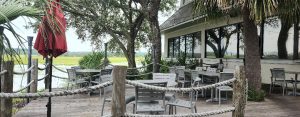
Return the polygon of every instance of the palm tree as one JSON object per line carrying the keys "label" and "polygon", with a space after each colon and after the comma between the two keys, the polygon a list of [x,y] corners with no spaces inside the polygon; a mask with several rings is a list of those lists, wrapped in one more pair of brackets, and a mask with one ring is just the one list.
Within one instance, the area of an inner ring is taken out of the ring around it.
{"label": "palm tree", "polygon": [[22,43],[23,39],[24,40],[21,36],[16,33],[11,22],[13,20],[21,16],[33,17],[37,17],[42,14],[42,11],[29,6],[25,6],[25,3],[19,0],[9,0],[4,1],[1,1],[0,4],[0,64],[2,60],[2,56],[4,55],[8,56],[9,59],[13,59],[13,58],[17,57],[17,52],[12,48],[10,43],[11,39],[8,38],[4,32],[4,30],[8,30],[7,31],[12,33],[15,38],[22,48],[24,47]]}
{"label": "palm tree", "polygon": [[[208,12],[215,11],[224,11],[226,12],[231,9],[239,9],[241,13],[243,20],[244,31],[243,31],[245,47],[245,66],[246,78],[248,78],[249,84],[249,88],[258,91],[261,89],[261,66],[260,59],[259,44],[259,40],[257,32],[256,21],[260,21],[266,17],[273,15],[274,15],[276,9],[278,4],[277,4],[276,0],[195,0],[195,12],[200,11],[204,9]],[[218,10],[215,9],[220,9]]]}

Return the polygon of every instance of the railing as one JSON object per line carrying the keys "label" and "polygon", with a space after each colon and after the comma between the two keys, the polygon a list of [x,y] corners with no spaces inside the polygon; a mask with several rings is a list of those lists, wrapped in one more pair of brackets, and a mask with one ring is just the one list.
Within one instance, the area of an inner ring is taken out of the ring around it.
{"label": "railing", "polygon": [[[200,87],[182,88],[160,87],[148,85],[137,82],[126,80],[127,67],[123,66],[114,66],[112,75],[113,81],[106,82],[104,83],[89,87],[72,90],[68,90],[52,92],[27,93],[12,93],[12,85],[13,69],[13,62],[6,62],[2,65],[4,70],[0,73],[3,79],[1,80],[6,84],[4,90],[0,93],[1,105],[0,107],[6,112],[12,112],[12,98],[36,98],[47,97],[62,96],[71,95],[88,92],[94,91],[98,89],[106,87],[113,84],[112,101],[112,109],[111,113],[113,117],[125,116],[148,117],[156,117],[157,115],[148,115],[130,114],[125,112],[126,108],[125,99],[125,84],[147,88],[153,90],[157,90],[169,92],[184,92],[199,91],[203,89],[209,89],[224,85],[233,84],[233,106],[221,109],[200,113],[181,114],[175,115],[159,115],[161,117],[176,117],[207,116],[214,115],[231,112],[233,117],[240,117],[244,116],[244,111],[246,103],[246,93],[247,88],[244,69],[243,65],[237,68],[235,72],[235,77],[229,80],[209,85]],[[46,78],[49,75],[45,75],[42,79]],[[25,87],[25,88],[32,84],[31,82]],[[39,81],[39,79],[31,81]]]}

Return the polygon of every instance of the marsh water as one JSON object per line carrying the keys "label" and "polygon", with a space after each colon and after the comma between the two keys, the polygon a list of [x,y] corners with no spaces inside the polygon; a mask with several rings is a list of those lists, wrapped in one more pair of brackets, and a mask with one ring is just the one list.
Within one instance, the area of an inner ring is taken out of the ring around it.
{"label": "marsh water", "polygon": [[[27,84],[27,74],[22,75],[18,75],[14,74],[13,87],[13,91],[16,91],[26,86]],[[61,88],[66,86],[67,84],[66,80],[65,79],[61,79],[55,78],[53,76],[52,81],[52,87],[55,88]],[[27,65],[15,65],[14,67],[14,71],[19,72],[21,72],[27,70]],[[53,75],[54,75],[67,78],[68,77],[67,73],[62,72],[54,68],[53,69]],[[46,88],[45,87],[44,80],[40,80],[42,81],[38,81],[38,90],[42,90]],[[38,79],[39,79],[45,76],[45,70],[39,70],[38,73]],[[71,67],[72,66],[58,65],[57,66],[57,67],[65,71],[66,71],[66,69]],[[40,68],[44,68],[46,66],[42,65],[39,65]]]}

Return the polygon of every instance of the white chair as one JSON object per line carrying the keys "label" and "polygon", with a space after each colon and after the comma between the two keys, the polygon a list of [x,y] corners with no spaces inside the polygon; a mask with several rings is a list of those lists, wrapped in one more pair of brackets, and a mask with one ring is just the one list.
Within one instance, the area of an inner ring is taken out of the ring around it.
{"label": "white chair", "polygon": [[[219,102],[219,106],[221,103],[221,92],[226,92],[226,100],[227,98],[227,92],[233,91],[233,88],[227,85],[223,86],[216,87],[216,93],[219,93],[215,95],[218,96]],[[233,78],[234,76],[234,74],[232,73],[228,73],[222,72],[220,73],[219,82],[220,82],[228,80]]]}

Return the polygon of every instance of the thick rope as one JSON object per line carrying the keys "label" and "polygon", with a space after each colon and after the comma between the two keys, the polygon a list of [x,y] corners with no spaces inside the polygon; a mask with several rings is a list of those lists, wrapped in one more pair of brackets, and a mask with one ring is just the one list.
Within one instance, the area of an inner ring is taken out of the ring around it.
{"label": "thick rope", "polygon": [[47,77],[48,77],[49,74],[46,74],[45,76],[37,80],[39,81],[43,80]]}
{"label": "thick rope", "polygon": [[[30,82],[24,87],[16,91],[13,91],[13,93],[17,93],[22,91],[26,89],[33,83],[34,83],[35,80],[33,80]],[[48,75],[49,74],[45,75],[43,78],[36,80],[39,81],[44,80]]]}
{"label": "thick rope", "polygon": [[16,74],[20,75],[25,74],[31,71],[34,67],[34,65],[33,65],[25,71],[21,72],[19,72],[13,71],[14,74]]}
{"label": "thick rope", "polygon": [[209,85],[198,87],[185,88],[181,88],[165,87],[161,87],[150,85],[145,84],[134,81],[126,80],[126,83],[131,85],[145,88],[153,90],[165,91],[170,92],[184,92],[199,91],[207,89],[216,88],[214,87],[222,86],[230,84],[236,80],[236,78],[234,78],[224,81]]}
{"label": "thick rope", "polygon": [[68,73],[68,72],[57,67],[53,65],[52,66],[59,71],[63,72],[64,73]]}
{"label": "thick rope", "polygon": [[224,109],[222,109],[211,111],[200,113],[194,113],[184,114],[168,115],[147,115],[133,114],[125,113],[125,115],[123,116],[128,117],[201,117],[215,115],[222,114],[234,111],[236,109],[233,107],[228,107]]}
{"label": "thick rope", "polygon": [[6,72],[7,74],[7,70],[4,70],[0,72],[0,76],[5,74]]}
{"label": "thick rope", "polygon": [[67,77],[63,77],[54,75],[52,75],[52,77],[60,79],[69,79]]}
{"label": "thick rope", "polygon": [[0,98],[35,98],[46,97],[63,96],[72,95],[82,93],[94,91],[98,89],[106,87],[110,85],[112,85],[112,81],[110,81],[97,85],[85,88],[78,89],[72,90],[68,90],[52,92],[47,92],[31,93],[0,93]]}
{"label": "thick rope", "polygon": [[151,74],[153,74],[153,72],[148,72],[150,73],[146,73],[137,75],[126,75],[126,77],[134,77],[143,76]]}
{"label": "thick rope", "polygon": [[46,64],[44,68],[42,68],[38,67],[38,70],[45,70],[49,65],[50,64]]}
{"label": "thick rope", "polygon": [[24,87],[16,91],[13,91],[13,93],[17,93],[22,91],[26,89],[33,83],[34,83],[35,80],[33,80]]}
{"label": "thick rope", "polygon": [[133,68],[127,68],[127,70],[133,70],[138,69],[145,68],[151,65],[153,65],[153,63],[151,63],[145,66]]}

